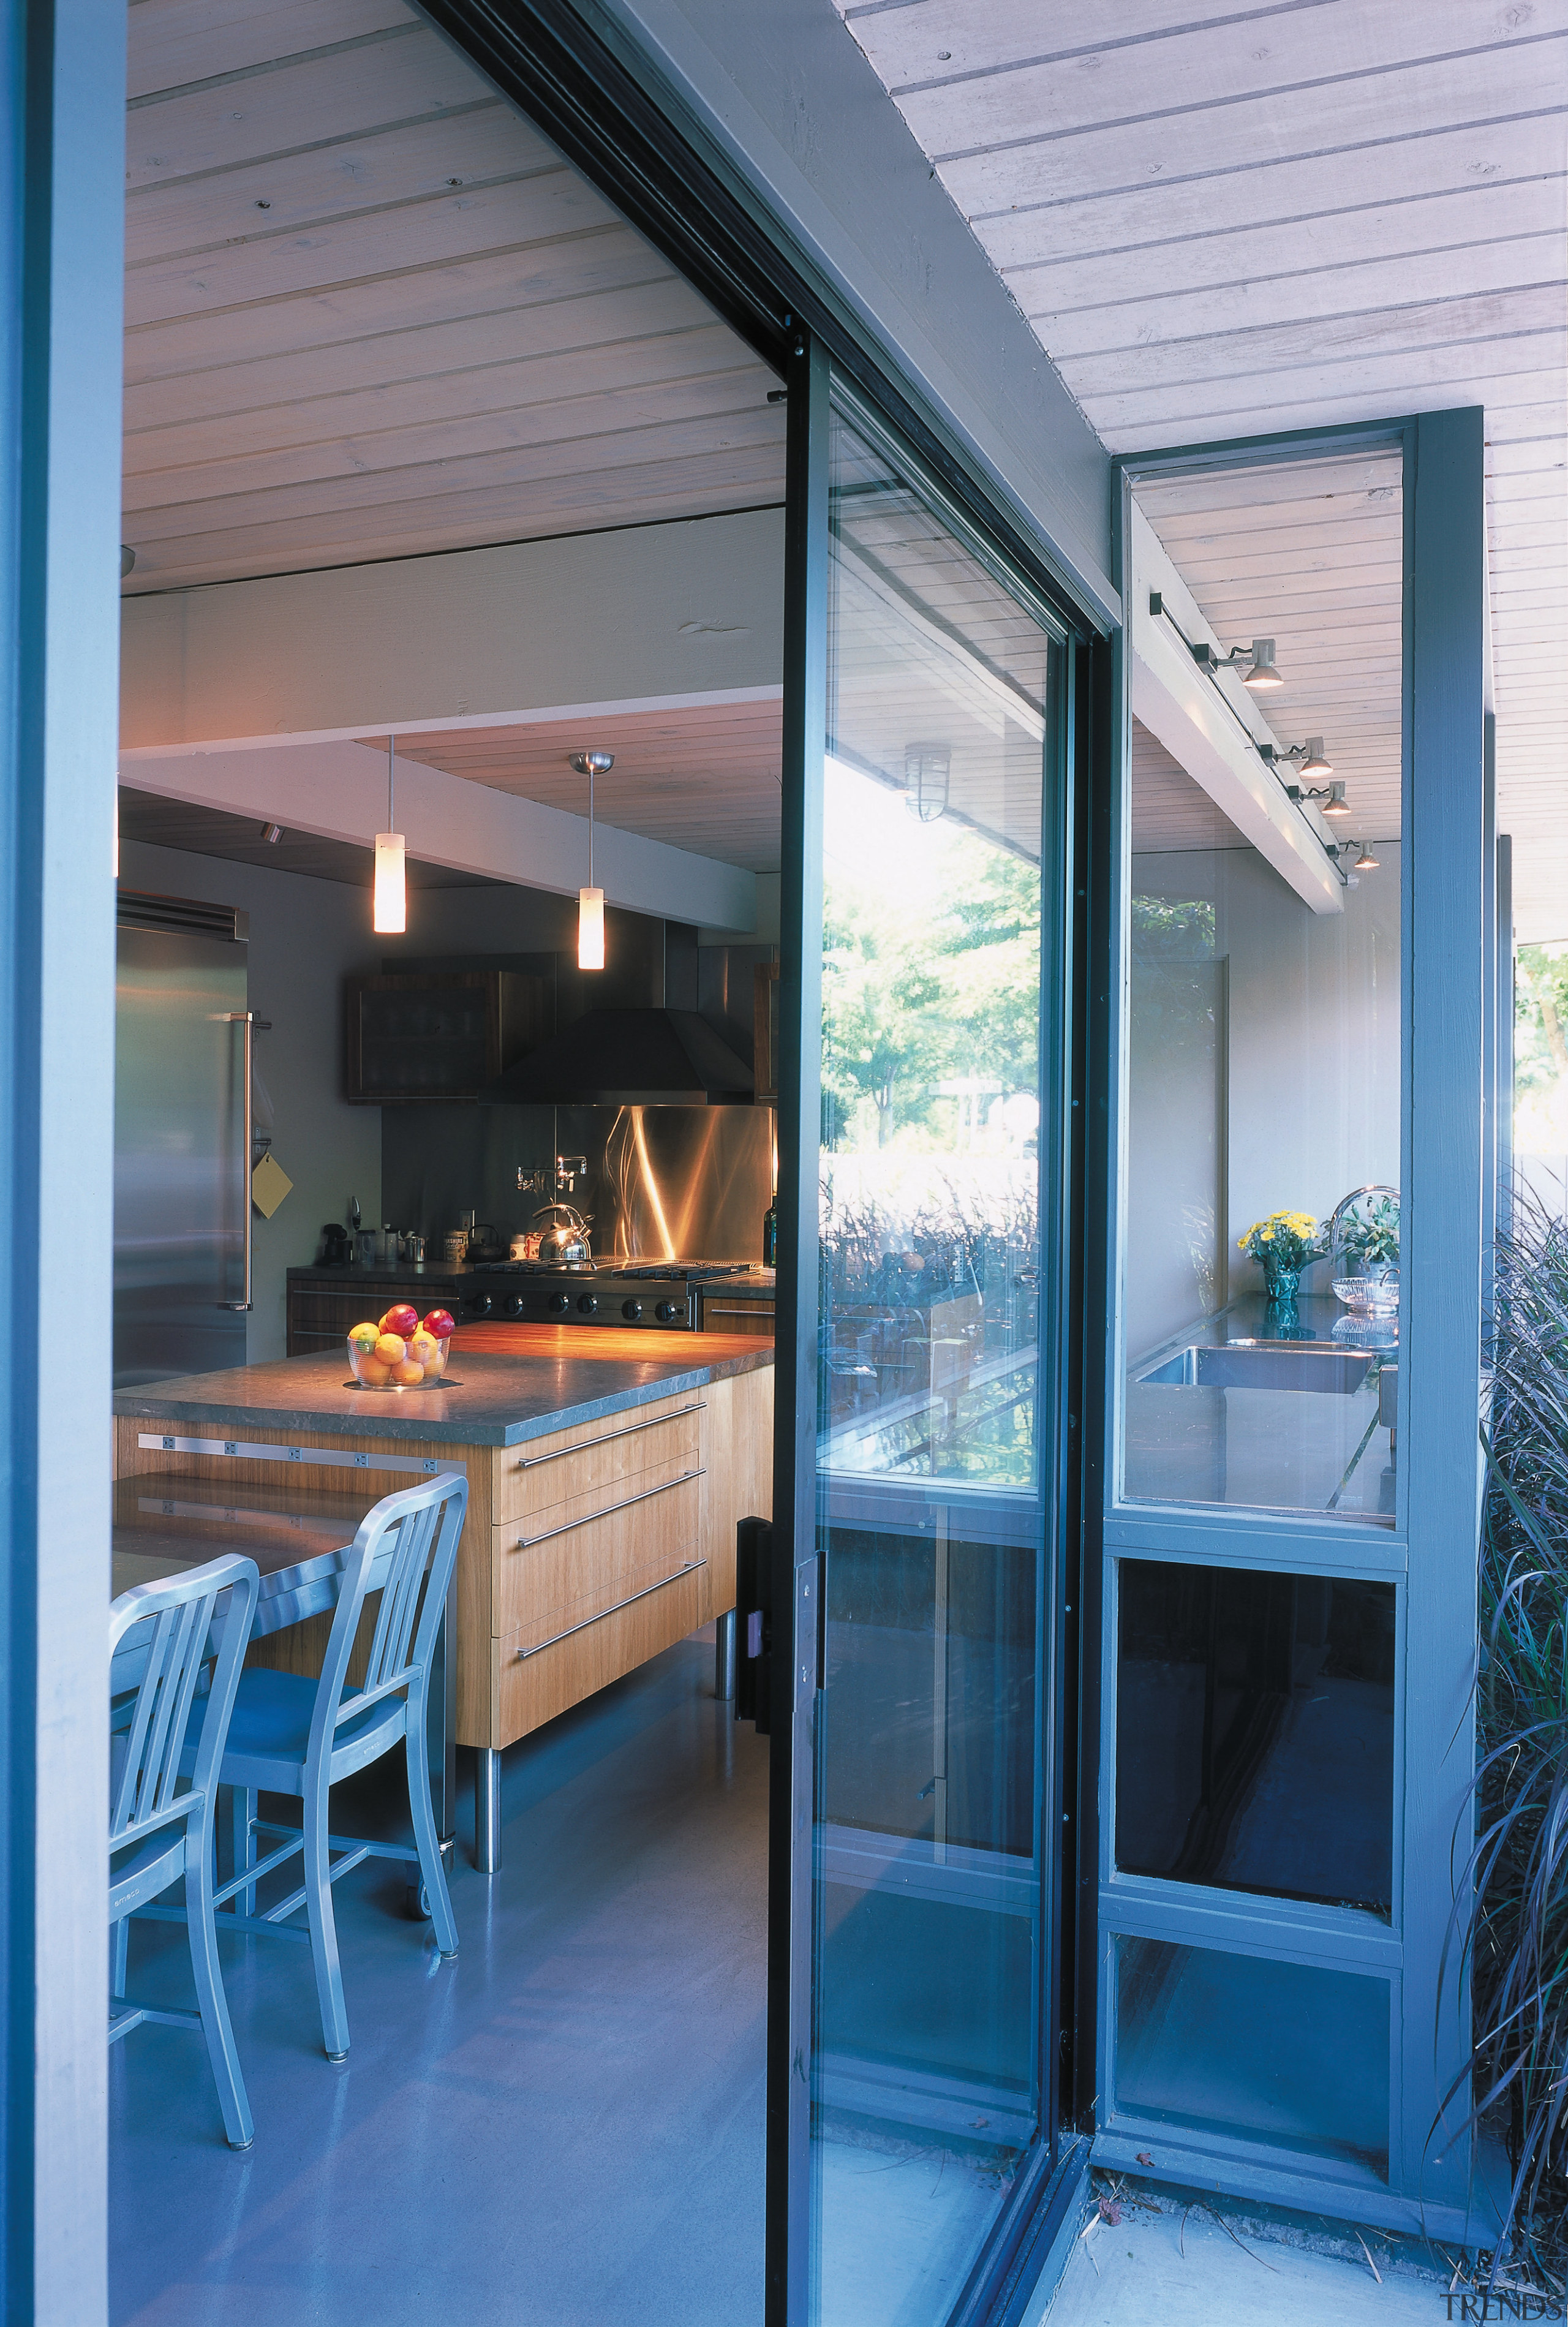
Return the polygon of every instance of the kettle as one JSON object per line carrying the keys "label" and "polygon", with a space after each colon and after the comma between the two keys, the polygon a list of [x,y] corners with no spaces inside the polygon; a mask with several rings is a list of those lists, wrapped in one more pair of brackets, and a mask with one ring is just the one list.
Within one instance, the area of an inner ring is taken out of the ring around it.
{"label": "kettle", "polygon": [[536,1224],[544,1223],[539,1248],[539,1260],[568,1268],[592,1268],[593,1263],[589,1229],[593,1215],[583,1215],[568,1204],[557,1202],[542,1207],[533,1215]]}

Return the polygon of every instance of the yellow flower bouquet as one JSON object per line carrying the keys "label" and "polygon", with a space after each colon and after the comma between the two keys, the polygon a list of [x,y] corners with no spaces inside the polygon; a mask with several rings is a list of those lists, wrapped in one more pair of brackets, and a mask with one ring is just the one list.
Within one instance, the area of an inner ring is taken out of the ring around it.
{"label": "yellow flower bouquet", "polygon": [[1247,1228],[1237,1239],[1237,1248],[1250,1253],[1262,1266],[1269,1302],[1284,1306],[1294,1305],[1301,1271],[1326,1250],[1317,1217],[1302,1210],[1278,1210]]}

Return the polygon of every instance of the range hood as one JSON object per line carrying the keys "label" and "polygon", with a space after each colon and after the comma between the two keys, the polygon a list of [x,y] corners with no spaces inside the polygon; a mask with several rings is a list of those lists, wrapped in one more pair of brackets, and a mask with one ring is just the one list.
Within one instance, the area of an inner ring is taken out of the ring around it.
{"label": "range hood", "polygon": [[490,1104],[583,1104],[636,1106],[723,1104],[750,1098],[754,1089],[752,1072],[696,1010],[645,1007],[593,1009],[518,1061],[480,1095]]}

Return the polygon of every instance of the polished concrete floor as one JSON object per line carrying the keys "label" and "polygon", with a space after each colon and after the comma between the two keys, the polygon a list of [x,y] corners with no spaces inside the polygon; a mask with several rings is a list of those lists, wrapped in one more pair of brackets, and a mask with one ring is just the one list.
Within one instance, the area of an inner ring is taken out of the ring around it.
{"label": "polished concrete floor", "polygon": [[[352,2049],[341,2067],[323,2058],[308,1949],[241,1936],[223,1942],[226,1984],[257,2132],[247,2154],[227,2150],[201,2036],[149,2025],[110,2053],[112,2318],[116,2327],[422,2327],[445,2318],[481,2327],[611,2327],[757,2322],[761,2312],[767,1745],[714,1699],[712,1644],[696,1635],[505,1755],[503,1872],[487,1881],[468,1862],[471,1818],[463,1804],[453,1896],[462,1950],[443,1965],[426,1926],[405,1919],[400,1870],[370,1861],[335,1886]],[[184,1933],[176,1926],[142,1924],[132,1935],[131,1992],[190,2000]],[[334,1830],[407,1835],[406,1802],[373,1771],[334,1793]]]}

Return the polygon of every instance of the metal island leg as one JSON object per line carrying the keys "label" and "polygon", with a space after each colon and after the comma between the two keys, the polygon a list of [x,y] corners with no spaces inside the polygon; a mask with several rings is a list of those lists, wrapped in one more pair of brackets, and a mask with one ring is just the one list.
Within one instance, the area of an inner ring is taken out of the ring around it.
{"label": "metal island leg", "polygon": [[733,1608],[718,1616],[715,1627],[715,1666],[714,1696],[721,1702],[733,1700],[736,1687],[737,1612]]}
{"label": "metal island leg", "polygon": [[486,1874],[499,1873],[501,1864],[500,1753],[495,1748],[478,1748],[475,1785],[475,1837],[474,1864],[477,1871]]}

